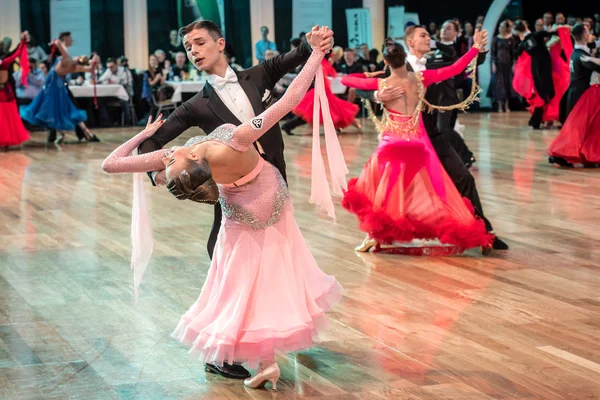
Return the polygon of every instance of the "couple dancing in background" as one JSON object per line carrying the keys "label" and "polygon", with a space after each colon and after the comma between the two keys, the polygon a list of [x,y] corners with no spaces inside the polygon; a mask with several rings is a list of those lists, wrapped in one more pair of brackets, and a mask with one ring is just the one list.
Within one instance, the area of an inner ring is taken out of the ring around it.
{"label": "couple dancing in background", "polygon": [[[335,279],[320,270],[304,241],[295,221],[285,179],[282,137],[277,122],[300,102],[319,67],[325,51],[329,51],[334,42],[328,29],[313,30],[307,37],[314,51],[306,45],[247,70],[235,73],[228,67],[223,54],[225,43],[219,29],[207,20],[191,24],[181,30],[188,56],[197,68],[205,70],[210,77],[203,91],[177,109],[166,121],[158,121],[113,152],[102,165],[110,173],[149,172],[155,184],[164,184],[177,198],[217,204],[215,208],[215,223],[209,241],[209,253],[212,259],[209,276],[197,301],[182,318],[174,334],[176,338],[192,347],[192,352],[200,352],[208,370],[233,378],[248,378],[249,372],[239,364],[259,365],[258,375],[245,381],[248,387],[260,387],[270,380],[275,386],[280,370],[274,360],[276,350],[293,351],[308,347],[325,312],[341,297],[341,288]],[[305,62],[305,67],[281,100],[264,112],[268,94],[281,76]],[[161,147],[195,124],[212,133],[205,137],[192,138],[184,147],[167,150]],[[337,165],[335,169],[345,175],[345,165]],[[141,155],[129,156],[137,148]],[[238,97],[229,95],[237,89]]]}
{"label": "couple dancing in background", "polygon": [[[382,122],[372,116],[382,139],[377,149],[365,166],[359,177],[350,181],[343,200],[343,206],[358,217],[361,229],[367,233],[366,241],[356,250],[363,251],[386,244],[407,243],[417,239],[436,239],[446,246],[426,249],[410,247],[404,249],[410,254],[420,251],[431,251],[437,254],[455,254],[474,247],[481,247],[485,255],[492,248],[494,236],[488,232],[485,222],[474,214],[474,208],[469,200],[462,197],[440,161],[428,137],[422,114],[426,106],[438,109],[425,99],[425,90],[432,84],[445,81],[464,71],[470,63],[472,68],[476,68],[477,57],[487,44],[487,32],[476,31],[473,48],[451,66],[439,69],[410,72],[407,67],[407,54],[402,46],[388,39],[383,50],[384,60],[392,72],[387,79],[369,78],[362,74],[352,74],[341,79],[344,85],[370,91],[382,91],[389,88],[402,88],[401,96],[383,102],[385,107]],[[413,27],[404,37],[413,48],[418,40],[415,35],[420,35],[429,40],[426,30],[421,27]],[[446,111],[456,108],[464,108],[474,99],[474,94],[461,105],[440,108]],[[402,248],[396,247],[393,252],[401,252]]]}
{"label": "couple dancing in background", "polygon": [[570,84],[563,100],[564,106],[561,118],[564,124],[560,132],[548,149],[549,161],[563,167],[572,167],[576,164],[582,164],[587,167],[600,165],[600,59],[592,56],[589,46],[590,36],[589,28],[582,24],[576,24],[571,32],[575,40],[575,46],[570,55],[571,69]]}

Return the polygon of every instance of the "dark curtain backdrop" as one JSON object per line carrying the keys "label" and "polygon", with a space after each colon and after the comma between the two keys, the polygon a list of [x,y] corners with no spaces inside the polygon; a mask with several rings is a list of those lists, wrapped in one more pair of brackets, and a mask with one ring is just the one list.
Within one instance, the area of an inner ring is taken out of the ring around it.
{"label": "dark curtain backdrop", "polygon": [[[289,51],[290,47],[289,43],[292,38],[292,26],[293,22],[292,15],[292,0],[274,0],[275,24],[275,33],[274,37],[279,51],[282,52]],[[345,9],[350,8],[359,8],[363,7],[363,0],[332,0],[332,25],[330,28],[335,32],[335,45],[345,47],[348,45],[348,36]]]}
{"label": "dark curtain backdrop", "polygon": [[168,48],[170,30],[179,30],[178,21],[178,14],[177,1],[149,0],[147,2],[148,28],[148,38],[149,52],[152,53],[159,48],[166,52]]}
{"label": "dark curtain backdrop", "polygon": [[[91,16],[91,49],[99,52],[104,62],[109,57],[117,57],[124,54],[123,5],[123,0],[94,0],[90,2]],[[50,0],[20,0],[21,12],[21,24],[22,30],[28,30],[35,39],[48,53],[49,49],[47,45],[53,38],[50,37]]]}
{"label": "dark curtain backdrop", "polygon": [[226,41],[228,45],[229,51],[233,53],[236,59],[236,63],[246,68],[252,66],[252,46],[250,12],[250,0],[225,0],[225,33]]}
{"label": "dark curtain backdrop", "polygon": [[[21,30],[28,30],[38,44],[48,53],[49,49],[47,45],[50,41],[50,0],[20,0],[20,14]],[[18,38],[13,38],[13,45],[17,45]]]}
{"label": "dark curtain backdrop", "polygon": [[101,55],[103,64],[110,57],[115,58],[124,55],[124,12],[122,0],[90,0],[91,14],[91,36],[92,40],[91,47],[92,51],[96,51]]}

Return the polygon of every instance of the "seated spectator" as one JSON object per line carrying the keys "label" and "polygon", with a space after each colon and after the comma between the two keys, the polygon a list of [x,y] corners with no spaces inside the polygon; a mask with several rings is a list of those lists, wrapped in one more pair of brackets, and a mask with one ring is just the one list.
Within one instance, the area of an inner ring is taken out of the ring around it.
{"label": "seated spectator", "polygon": [[[134,93],[133,88],[133,80],[130,71],[122,66],[118,66],[115,60],[109,58],[106,63],[107,68],[98,81],[101,84],[115,84],[122,85],[126,90],[131,99]],[[125,124],[131,124],[131,116],[130,101],[119,98],[119,102],[121,106],[121,110],[125,117]],[[99,105],[101,118],[103,123],[108,122],[107,102],[102,99],[100,99]]]}
{"label": "seated spectator", "polygon": [[[175,65],[173,65],[171,69],[171,73],[169,77],[170,80],[187,80],[189,76],[189,71],[190,67],[186,57],[185,53],[179,51],[175,56]],[[177,79],[174,78],[177,77]]]}
{"label": "seated spectator", "polygon": [[154,53],[158,60],[158,68],[162,71],[164,68],[165,70],[165,61],[167,58],[166,53],[161,49],[157,49]]}
{"label": "seated spectator", "polygon": [[[36,68],[37,60],[29,57],[30,71],[27,77],[27,86],[24,86],[21,79],[21,69],[13,73],[13,77],[16,85],[16,92],[18,105],[25,105],[30,103],[42,89],[45,83],[46,74],[38,68]],[[39,64],[45,67],[45,64],[41,63]]]}

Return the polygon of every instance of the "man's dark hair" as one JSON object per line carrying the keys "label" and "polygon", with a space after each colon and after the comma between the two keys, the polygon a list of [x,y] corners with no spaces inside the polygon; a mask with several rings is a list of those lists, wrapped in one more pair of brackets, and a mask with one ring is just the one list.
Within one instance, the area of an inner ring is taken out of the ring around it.
{"label": "man's dark hair", "polygon": [[106,60],[106,64],[111,63],[116,63],[116,60],[112,59],[114,58],[109,58]]}
{"label": "man's dark hair", "polygon": [[586,28],[584,24],[577,24],[573,27],[571,32],[576,41],[582,41],[585,33],[585,28]]}
{"label": "man's dark hair", "polygon": [[199,21],[193,22],[183,27],[179,31],[179,36],[183,39],[185,35],[186,35],[192,31],[198,29],[203,29],[207,30],[209,34],[215,41],[223,37],[221,29],[214,23],[208,20]]}
{"label": "man's dark hair", "polygon": [[523,33],[525,33],[527,30],[528,29],[527,22],[524,20],[519,19],[519,20],[516,21],[514,27],[515,31]]}
{"label": "man's dark hair", "polygon": [[65,31],[67,32],[61,32],[58,37],[59,39],[59,40],[63,41],[63,39],[69,36],[71,36],[71,32]]}

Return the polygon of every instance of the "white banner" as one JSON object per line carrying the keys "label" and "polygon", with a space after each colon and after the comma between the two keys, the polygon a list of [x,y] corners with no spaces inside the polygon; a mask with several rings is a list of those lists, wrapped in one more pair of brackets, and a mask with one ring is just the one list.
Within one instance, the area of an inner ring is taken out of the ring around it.
{"label": "white banner", "polygon": [[372,31],[370,14],[370,10],[367,8],[355,8],[353,9],[346,9],[346,18],[348,30],[348,47],[353,48],[358,48],[361,44],[366,43],[372,49]]}
{"label": "white banner", "polygon": [[61,32],[71,32],[73,40],[73,45],[69,50],[69,54],[73,57],[91,54],[91,23],[90,0],[50,0],[50,14],[51,38],[56,40]]}
{"label": "white banner", "polygon": [[300,32],[308,32],[316,25],[324,25],[332,27],[332,0],[293,0],[292,9],[292,37],[298,37]]}
{"label": "white banner", "polygon": [[397,7],[388,7],[388,18],[387,37],[390,37],[396,39],[404,37],[405,25],[404,27],[405,9],[404,5]]}

